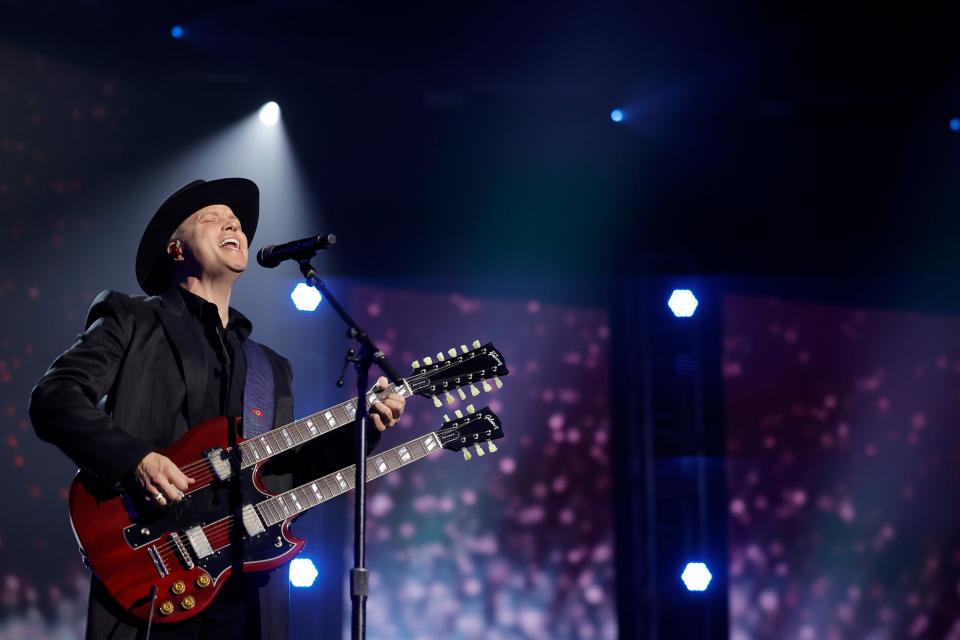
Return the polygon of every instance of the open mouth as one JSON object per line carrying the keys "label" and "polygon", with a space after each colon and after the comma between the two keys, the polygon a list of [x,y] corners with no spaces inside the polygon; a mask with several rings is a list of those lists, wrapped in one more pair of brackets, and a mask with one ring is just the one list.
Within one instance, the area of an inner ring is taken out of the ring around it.
{"label": "open mouth", "polygon": [[238,240],[234,238],[226,238],[228,239],[221,240],[219,244],[220,248],[227,247],[233,250],[240,251],[240,244]]}

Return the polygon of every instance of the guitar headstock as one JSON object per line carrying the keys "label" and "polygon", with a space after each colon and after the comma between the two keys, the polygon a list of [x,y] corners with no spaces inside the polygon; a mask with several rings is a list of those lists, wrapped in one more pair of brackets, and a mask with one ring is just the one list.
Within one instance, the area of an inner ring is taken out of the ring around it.
{"label": "guitar headstock", "polygon": [[451,420],[445,416],[445,426],[436,434],[444,448],[453,451],[463,451],[464,459],[469,461],[472,456],[469,450],[472,445],[478,457],[486,454],[480,444],[486,443],[490,453],[496,452],[497,448],[493,441],[503,437],[503,431],[499,418],[493,411],[486,407],[475,412],[473,405],[468,405],[466,415],[458,409],[455,413],[455,419]]}
{"label": "guitar headstock", "polygon": [[432,398],[436,407],[441,407],[442,403],[439,396],[444,395],[449,405],[456,401],[451,391],[455,391],[463,401],[467,396],[464,388],[468,388],[471,396],[478,396],[482,391],[489,392],[495,386],[500,389],[503,385],[500,377],[508,374],[503,355],[490,343],[482,345],[476,339],[469,350],[466,345],[461,345],[459,351],[455,348],[449,349],[446,353],[440,352],[434,357],[425,357],[412,363],[412,373],[406,380],[414,394]]}

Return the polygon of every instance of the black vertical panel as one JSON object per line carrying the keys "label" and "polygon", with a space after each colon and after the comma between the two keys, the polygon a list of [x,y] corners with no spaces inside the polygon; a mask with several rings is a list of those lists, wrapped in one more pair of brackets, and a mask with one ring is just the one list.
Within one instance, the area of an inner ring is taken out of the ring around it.
{"label": "black vertical panel", "polygon": [[[721,322],[718,296],[706,286],[692,286],[691,278],[651,277],[624,279],[613,299],[615,406],[615,453],[617,550],[618,554],[618,604],[621,638],[725,638],[727,634],[726,553],[726,521],[723,457],[723,417],[721,363]],[[694,318],[676,319],[665,305],[673,284],[693,287],[700,303]],[[679,577],[688,560],[706,561],[714,577],[705,593],[688,592]]]}

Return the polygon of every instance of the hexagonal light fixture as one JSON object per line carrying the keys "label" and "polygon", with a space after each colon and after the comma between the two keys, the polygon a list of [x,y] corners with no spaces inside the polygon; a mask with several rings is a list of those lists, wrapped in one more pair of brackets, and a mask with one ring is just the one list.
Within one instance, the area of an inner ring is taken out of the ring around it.
{"label": "hexagonal light fixture", "polygon": [[318,306],[322,299],[320,292],[315,288],[310,286],[305,283],[301,282],[294,289],[290,295],[297,309],[301,311],[314,311]]}
{"label": "hexagonal light fixture", "polygon": [[669,308],[676,317],[681,318],[687,318],[693,316],[699,304],[697,299],[691,290],[687,289],[675,289],[672,292],[667,303]]}
{"label": "hexagonal light fixture", "polygon": [[681,578],[688,590],[693,591],[705,591],[712,579],[712,575],[709,570],[706,564],[701,562],[688,562],[683,571]]}
{"label": "hexagonal light fixture", "polygon": [[305,558],[296,558],[291,562],[289,570],[289,579],[292,586],[302,588],[312,587],[318,575],[318,571],[312,560]]}

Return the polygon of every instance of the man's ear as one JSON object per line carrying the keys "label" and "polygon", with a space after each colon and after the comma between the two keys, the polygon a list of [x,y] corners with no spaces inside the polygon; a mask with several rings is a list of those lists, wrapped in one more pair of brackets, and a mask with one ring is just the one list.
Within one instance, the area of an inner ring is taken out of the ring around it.
{"label": "man's ear", "polygon": [[169,256],[175,261],[183,261],[183,251],[182,242],[178,239],[172,240],[168,243],[166,251]]}

